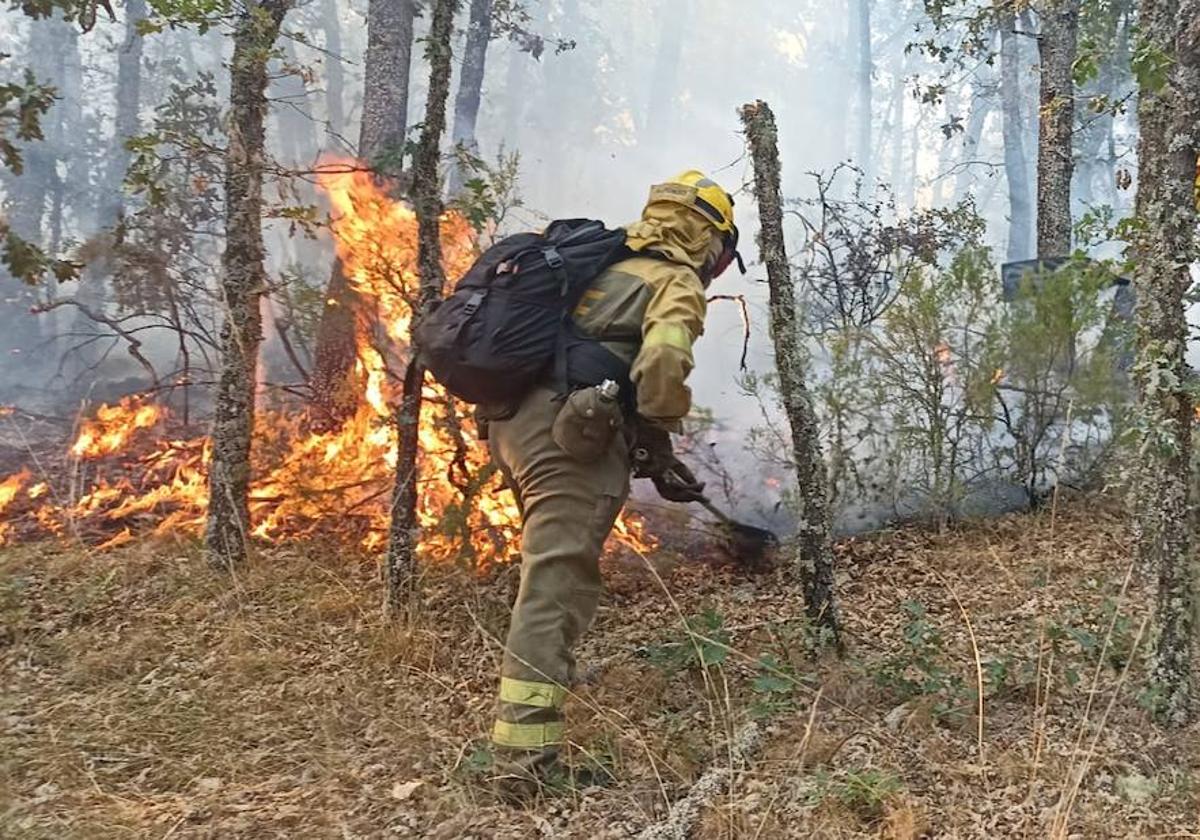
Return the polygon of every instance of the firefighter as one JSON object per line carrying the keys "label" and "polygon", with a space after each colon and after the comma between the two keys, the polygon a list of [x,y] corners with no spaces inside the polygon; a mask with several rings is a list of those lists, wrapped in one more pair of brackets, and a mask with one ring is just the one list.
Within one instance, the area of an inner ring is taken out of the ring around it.
{"label": "firefighter", "polygon": [[[555,775],[564,734],[563,706],[574,677],[573,647],[595,616],[601,591],[599,560],[605,541],[629,493],[631,473],[651,479],[662,497],[684,503],[702,498],[703,484],[672,454],[669,433],[678,431],[692,404],[687,378],[693,367],[692,345],[703,332],[707,285],[737,257],[732,197],[698,171],[689,171],[652,188],[640,220],[627,227],[627,244],[637,255],[614,264],[591,283],[573,314],[576,327],[625,367],[626,411],[618,411],[612,435],[572,434],[563,416],[572,411],[575,396],[589,402],[576,418],[592,418],[605,407],[591,381],[574,379],[570,400],[552,382],[529,393],[501,419],[489,419],[488,434],[492,455],[516,496],[523,518],[521,577],[502,661],[497,715],[492,732],[496,758],[495,787],[505,799],[522,799],[537,792],[547,778]],[[639,459],[630,465],[635,446]]]}

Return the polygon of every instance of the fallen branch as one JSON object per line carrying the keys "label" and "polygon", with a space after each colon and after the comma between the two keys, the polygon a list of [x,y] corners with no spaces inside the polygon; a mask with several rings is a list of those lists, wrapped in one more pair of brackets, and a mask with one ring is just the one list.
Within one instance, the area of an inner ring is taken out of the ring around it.
{"label": "fallen branch", "polygon": [[738,730],[731,745],[731,762],[726,765],[715,765],[706,770],[691,788],[685,797],[674,804],[665,819],[646,828],[638,836],[638,840],[686,840],[692,827],[700,816],[702,810],[727,788],[732,781],[735,772],[745,767],[761,741],[761,732],[757,723],[751,721]]}

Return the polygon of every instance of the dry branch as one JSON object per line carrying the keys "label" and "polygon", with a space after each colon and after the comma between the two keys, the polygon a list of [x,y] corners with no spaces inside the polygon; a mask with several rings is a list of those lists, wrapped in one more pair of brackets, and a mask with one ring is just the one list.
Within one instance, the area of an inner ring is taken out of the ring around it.
{"label": "dry branch", "polygon": [[727,789],[737,771],[744,768],[761,742],[761,732],[757,723],[750,722],[737,731],[730,746],[731,762],[727,764],[713,765],[703,773],[684,798],[673,804],[666,819],[645,828],[638,836],[638,840],[685,840],[703,810],[719,795]]}
{"label": "dry branch", "polygon": [[[439,168],[441,139],[445,129],[445,110],[450,87],[453,23],[460,0],[438,0],[434,7],[426,50],[430,68],[429,90],[423,127],[413,166],[413,199],[418,222],[418,265],[420,277],[420,291],[413,312],[413,325],[418,324],[429,304],[440,296],[445,284],[445,274],[441,262],[440,219],[443,210]],[[397,476],[393,499],[389,546],[385,566],[387,608],[394,614],[408,601],[416,578],[417,518],[417,460],[424,371],[414,353],[404,376],[402,397],[395,416],[398,429]]]}

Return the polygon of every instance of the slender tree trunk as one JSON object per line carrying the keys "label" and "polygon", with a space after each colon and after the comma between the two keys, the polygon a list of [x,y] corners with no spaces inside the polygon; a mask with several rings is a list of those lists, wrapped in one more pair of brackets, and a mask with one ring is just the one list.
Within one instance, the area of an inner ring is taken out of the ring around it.
{"label": "slender tree trunk", "polygon": [[907,56],[902,69],[898,75],[894,84],[893,93],[894,124],[890,139],[892,150],[892,156],[890,168],[890,181],[895,192],[900,195],[904,166],[905,132],[906,111],[905,102],[908,97],[905,78],[907,67]]}
{"label": "slender tree trunk", "polygon": [[[415,10],[415,0],[371,0],[368,10],[368,42],[365,67],[363,108],[360,129],[358,157],[371,163],[384,175],[399,175],[407,124],[408,95]],[[361,396],[352,378],[357,349],[356,330],[362,307],[359,297],[346,281],[340,261],[335,260],[326,290],[325,304],[318,328],[311,385],[314,422],[320,428],[335,428],[354,413]]]}
{"label": "slender tree trunk", "polygon": [[760,101],[742,106],[740,114],[749,145],[754,171],[754,192],[759,208],[760,225],[759,248],[768,273],[770,324],[781,398],[791,429],[801,510],[798,532],[797,558],[808,614],[813,623],[831,631],[836,641],[839,626],[834,592],[833,559],[826,468],[820,445],[817,418],[805,380],[805,361],[800,329],[801,322],[783,236],[779,154],[775,118],[767,103]]}
{"label": "slender tree trunk", "polygon": [[[953,165],[955,146],[954,139],[945,139],[939,144],[938,157],[934,180],[930,184],[931,193],[930,200],[930,207],[940,207],[945,205],[947,192],[951,189],[951,182],[947,174]],[[943,98],[944,120],[947,123],[960,112],[963,93],[955,87],[947,90]]]}
{"label": "slender tree trunk", "polygon": [[[23,172],[5,178],[7,221],[12,232],[27,241],[45,248],[47,228],[52,219],[54,194],[57,187],[57,145],[51,142],[55,126],[61,124],[63,103],[58,100],[41,121],[46,140],[27,144],[23,148]],[[34,316],[30,310],[37,302],[37,291],[9,273],[0,265],[0,358],[20,361],[23,372],[22,381],[30,376],[30,368],[39,365],[38,349],[48,325],[44,316]],[[59,27],[65,25],[58,19],[33,20],[29,27],[28,52],[25,64],[42,84],[49,84],[59,88],[62,84],[59,60],[63,47],[59,40]]]}
{"label": "slender tree trunk", "polygon": [[[429,303],[442,295],[446,276],[441,262],[440,220],[443,210],[439,170],[440,144],[445,130],[447,102],[451,76],[453,22],[460,0],[435,0],[425,53],[430,69],[429,87],[422,132],[413,162],[413,198],[418,221],[418,265],[421,283],[412,322],[418,324]],[[416,511],[420,420],[424,371],[414,353],[408,364],[404,378],[402,397],[395,416],[398,432],[397,472],[393,498],[389,547],[385,567],[387,608],[393,614],[398,613],[409,601],[416,584],[416,551],[419,537]]]}
{"label": "slender tree trunk", "polygon": [[1081,0],[1044,0],[1038,7],[1041,28],[1038,41],[1040,70],[1037,201],[1037,252],[1039,258],[1064,257],[1070,254],[1072,237],[1071,188],[1073,160],[1074,89],[1072,73],[1077,51],[1077,36]]}
{"label": "slender tree trunk", "polygon": [[336,136],[341,136],[345,130],[345,122],[343,100],[345,91],[340,22],[338,12],[338,0],[326,0],[322,4],[322,27],[324,31],[325,42],[326,116],[328,123],[327,131]]}
{"label": "slender tree trunk", "polygon": [[956,174],[951,201],[960,201],[971,189],[973,182],[971,175],[971,163],[976,157],[986,121],[992,110],[995,99],[994,78],[983,78],[985,70],[981,68],[974,77],[967,120],[962,140],[959,168]]}
{"label": "slender tree trunk", "polygon": [[282,61],[273,63],[271,70],[272,79],[270,95],[280,105],[274,109],[278,149],[283,163],[297,166],[312,163],[320,145],[316,124],[312,116],[306,83],[298,71],[300,62],[292,39],[285,39],[282,50]]}
{"label": "slender tree trunk", "polygon": [[871,25],[871,0],[854,0],[853,37],[856,50],[855,81],[856,96],[855,162],[863,171],[866,182],[870,184],[874,171],[874,163],[872,159],[872,66]]}
{"label": "slender tree trunk", "polygon": [[1021,51],[1016,30],[1017,20],[1011,13],[1004,16],[999,23],[1001,44],[1000,59],[1000,88],[1004,160],[1009,204],[1009,228],[1006,254],[1009,261],[1029,259],[1033,256],[1033,208],[1030,173],[1025,142],[1026,131],[1021,86]]}
{"label": "slender tree trunk", "polygon": [[[485,73],[487,52],[491,36],[491,22],[492,0],[471,0],[470,15],[458,89],[455,99],[452,141],[454,146],[472,156],[478,156],[476,127]],[[453,196],[461,191],[465,179],[462,164],[457,161],[450,171],[448,192]]]}
{"label": "slender tree trunk", "polygon": [[262,229],[262,189],[265,147],[266,91],[268,78],[266,62],[288,8],[288,0],[268,0],[260,3],[248,2],[237,21],[230,71],[230,109],[225,165],[226,239],[222,263],[221,289],[226,313],[220,337],[222,363],[216,390],[205,544],[210,563],[229,569],[246,559],[250,525],[248,508],[258,352],[262,337],[260,302],[266,286]]}
{"label": "slender tree trunk", "polygon": [[1163,84],[1145,80],[1139,94],[1138,116],[1140,124],[1137,218],[1141,221],[1136,263],[1138,363],[1136,368],[1142,418],[1142,479],[1139,484],[1134,527],[1138,557],[1143,568],[1158,573],[1157,642],[1154,679],[1161,691],[1160,720],[1178,726],[1190,720],[1195,592],[1192,537],[1193,521],[1189,497],[1193,407],[1186,354],[1188,335],[1186,313],[1191,263],[1197,259],[1197,216],[1194,186],[1200,138],[1200,0],[1142,0],[1140,26],[1144,45],[1171,63]]}
{"label": "slender tree trunk", "polygon": [[105,174],[106,205],[101,214],[100,223],[105,225],[114,223],[124,211],[124,193],[122,187],[131,159],[131,154],[125,145],[126,141],[140,132],[141,67],[143,51],[143,39],[138,29],[138,23],[146,17],[146,0],[125,0],[125,38],[119,50],[116,90],[116,110],[113,140]]}

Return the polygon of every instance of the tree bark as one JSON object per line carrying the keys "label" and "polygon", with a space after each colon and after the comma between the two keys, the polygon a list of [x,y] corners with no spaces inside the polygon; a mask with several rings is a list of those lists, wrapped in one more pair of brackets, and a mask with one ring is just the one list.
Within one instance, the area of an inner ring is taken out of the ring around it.
{"label": "tree bark", "polygon": [[1040,259],[1070,255],[1072,238],[1071,189],[1073,162],[1074,87],[1072,73],[1077,51],[1077,37],[1081,0],[1044,0],[1037,7],[1042,28],[1038,39],[1040,66],[1037,198],[1037,254]]}
{"label": "tree bark", "polygon": [[[460,0],[436,0],[425,51],[430,73],[425,115],[420,139],[413,160],[413,201],[418,220],[418,264],[420,287],[413,313],[413,326],[419,323],[429,303],[441,295],[446,282],[441,260],[440,220],[443,210],[439,169],[440,143],[445,130],[447,101],[450,88],[453,23]],[[422,404],[422,388],[425,372],[413,352],[404,375],[402,397],[395,416],[398,433],[397,470],[393,499],[389,546],[385,564],[386,606],[392,615],[399,613],[410,600],[415,590],[419,529],[416,515],[420,417]]]}
{"label": "tree bark", "polygon": [[874,169],[872,151],[872,59],[871,32],[871,0],[855,0],[853,37],[856,48],[855,88],[856,92],[855,163],[863,170],[865,182],[869,184],[872,180]]}
{"label": "tree bark", "polygon": [[397,174],[407,128],[407,116],[415,8],[414,0],[371,0],[368,11],[368,39],[364,75],[364,98],[359,140],[359,157],[368,161],[384,153],[394,156],[389,162],[387,174]]}
{"label": "tree bark", "polygon": [[[478,154],[476,127],[485,73],[487,52],[491,36],[491,22],[492,0],[471,0],[470,15],[458,89],[455,99],[452,142],[455,147],[473,156]],[[452,196],[462,191],[464,180],[462,163],[456,162],[451,169],[448,191]]]}
{"label": "tree bark", "polygon": [[1137,241],[1135,278],[1138,363],[1135,369],[1139,393],[1142,471],[1134,507],[1137,557],[1143,569],[1158,572],[1156,612],[1157,640],[1153,679],[1161,691],[1160,720],[1174,726],[1189,721],[1194,622],[1193,523],[1189,497],[1193,410],[1186,354],[1188,331],[1186,316],[1191,264],[1197,257],[1197,217],[1194,183],[1200,142],[1200,0],[1142,0],[1140,26],[1145,51],[1169,61],[1166,80],[1144,78],[1139,94],[1139,182],[1135,209],[1141,224]]}
{"label": "tree bark", "polygon": [[1016,30],[1017,18],[1010,12],[1001,19],[999,25],[1001,42],[1000,61],[1000,84],[1003,148],[1009,207],[1009,228],[1006,254],[1009,261],[1029,260],[1033,255],[1033,203],[1031,199],[1031,181],[1024,138],[1026,133],[1021,87],[1021,51]]}
{"label": "tree bark", "polygon": [[749,145],[754,171],[754,190],[760,217],[759,249],[768,274],[770,326],[781,399],[791,430],[801,514],[798,531],[797,559],[808,615],[815,625],[830,630],[836,643],[839,625],[834,592],[833,559],[826,468],[820,444],[817,418],[805,380],[805,361],[800,328],[801,322],[781,225],[783,215],[776,122],[769,105],[762,100],[742,106],[740,114]]}
{"label": "tree bark", "polygon": [[[360,128],[358,155],[361,160],[374,163],[381,174],[398,175],[407,127],[408,95],[415,10],[414,0],[371,0],[368,10],[368,42],[365,66],[363,107]],[[361,314],[361,301],[344,276],[341,261],[335,260],[326,290],[324,310],[318,327],[311,385],[314,422],[320,428],[336,428],[355,412],[361,394],[352,379],[357,350],[356,330]],[[386,155],[386,166],[378,159]]]}
{"label": "tree bark", "polygon": [[260,302],[266,286],[262,229],[262,190],[265,148],[267,60],[289,6],[289,0],[248,1],[237,21],[230,70],[230,110],[225,165],[226,239],[222,262],[221,290],[226,311],[220,337],[221,368],[216,388],[205,546],[210,563],[229,570],[246,559],[250,526],[248,506],[258,353],[262,337]]}

